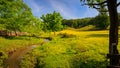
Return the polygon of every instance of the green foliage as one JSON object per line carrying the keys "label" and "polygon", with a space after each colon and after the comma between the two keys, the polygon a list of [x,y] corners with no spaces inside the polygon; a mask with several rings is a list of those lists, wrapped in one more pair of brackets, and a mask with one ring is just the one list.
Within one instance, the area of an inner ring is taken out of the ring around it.
{"label": "green foliage", "polygon": [[91,24],[96,26],[96,28],[101,29],[106,29],[108,27],[109,23],[109,19],[107,15],[108,14],[100,15],[102,14],[99,15],[92,19],[89,23],[91,23]]}
{"label": "green foliage", "polygon": [[31,9],[29,8],[28,7],[23,1],[24,0],[1,0],[0,3],[1,3],[0,6],[0,21],[1,23],[0,24],[2,24],[6,30],[15,31],[22,31],[22,27],[23,29],[24,27],[28,22],[29,24],[30,19],[32,16]]}
{"label": "green foliage", "polygon": [[27,32],[31,35],[39,36],[44,32],[42,31],[44,24],[43,26],[43,22],[39,19],[40,18],[34,17],[30,19],[32,20],[22,29],[24,32]]}
{"label": "green foliage", "polygon": [[64,19],[62,22],[62,24],[68,26],[68,27],[79,28],[89,25],[89,20],[90,22],[91,18],[84,18],[82,19],[72,19],[68,20]]}
{"label": "green foliage", "polygon": [[[79,1],[87,5],[91,8],[95,8],[100,14],[102,14],[106,13],[107,10],[105,6],[104,7],[104,3],[99,5],[92,5],[94,4],[98,4],[104,2],[106,0],[81,0]],[[99,9],[98,10],[98,8],[99,8]]]}
{"label": "green foliage", "polygon": [[[108,19],[107,12],[106,14],[107,9],[104,5],[106,4],[102,2],[106,2],[103,0],[79,0],[82,2],[86,4],[91,8],[94,8],[99,12],[99,15],[92,19],[92,21],[93,25],[94,25],[99,29],[106,29],[108,26],[109,24],[108,21],[109,23]],[[101,5],[96,5],[98,6],[92,4],[99,4]],[[101,3],[103,4],[100,4]],[[96,9],[96,8],[97,8],[98,9]]]}
{"label": "green foliage", "polygon": [[[39,54],[38,53],[36,54],[33,50],[32,52],[28,52],[22,59],[20,64],[21,68],[34,68],[37,62],[37,59],[35,58],[37,58]],[[35,53],[35,54],[34,55],[34,53]]]}
{"label": "green foliage", "polygon": [[48,31],[53,31],[54,32],[62,29],[63,28],[62,23],[62,16],[60,15],[61,14],[54,11],[51,15],[51,12],[50,14],[42,15],[41,19],[42,19],[44,23],[44,27],[43,30],[45,31],[50,30]]}
{"label": "green foliage", "polygon": [[0,50],[0,67],[3,66],[5,61],[8,57],[5,53],[4,51]]}
{"label": "green foliage", "polygon": [[95,29],[106,29],[107,28],[109,24],[109,20],[107,14],[102,15],[104,14],[99,14],[99,15],[93,18],[89,18],[77,19],[66,20],[64,19],[62,24],[67,26],[70,27],[77,28],[81,28],[89,25],[93,25],[97,28]]}
{"label": "green foliage", "polygon": [[17,32],[23,32],[23,31],[28,33],[32,35],[40,35],[42,32],[42,27],[43,29],[42,25],[43,27],[41,20],[36,17],[33,16],[31,10],[23,1],[24,0],[9,0],[11,1],[5,0],[1,0],[0,3],[1,3],[0,6],[0,27],[1,25],[0,30],[4,30],[13,31],[16,33],[17,36]]}

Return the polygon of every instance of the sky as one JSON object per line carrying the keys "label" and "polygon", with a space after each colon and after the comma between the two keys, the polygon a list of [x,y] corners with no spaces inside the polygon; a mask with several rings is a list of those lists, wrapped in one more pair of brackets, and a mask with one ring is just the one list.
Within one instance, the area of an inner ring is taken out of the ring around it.
{"label": "sky", "polygon": [[[94,17],[98,15],[98,11],[94,9],[90,8],[87,6],[82,6],[82,3],[81,5],[80,0],[24,0],[24,1],[31,9],[34,16],[40,17],[44,14],[51,13],[54,11],[56,11],[60,13],[64,19],[75,19],[89,17]],[[120,12],[120,7],[118,7],[118,11]]]}

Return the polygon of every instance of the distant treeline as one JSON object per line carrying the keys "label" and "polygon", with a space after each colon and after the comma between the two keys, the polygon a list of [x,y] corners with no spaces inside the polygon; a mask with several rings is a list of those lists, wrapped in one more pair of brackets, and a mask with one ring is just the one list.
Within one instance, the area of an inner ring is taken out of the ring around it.
{"label": "distant treeline", "polygon": [[89,23],[92,18],[85,18],[81,19],[74,19],[66,20],[68,19],[63,19],[63,23],[61,23],[65,26],[76,28],[80,28],[88,25],[91,23]]}
{"label": "distant treeline", "polygon": [[[93,17],[89,18],[91,17],[87,18],[77,19],[72,19],[66,20],[68,19],[63,19],[62,23],[65,27],[66,26],[74,28],[80,28],[88,25],[92,25],[99,29],[106,29],[109,25],[109,16],[106,15],[108,14],[100,15],[99,13],[99,15],[95,17]],[[118,16],[119,19],[119,23],[120,21],[120,14],[119,12],[119,18]]]}

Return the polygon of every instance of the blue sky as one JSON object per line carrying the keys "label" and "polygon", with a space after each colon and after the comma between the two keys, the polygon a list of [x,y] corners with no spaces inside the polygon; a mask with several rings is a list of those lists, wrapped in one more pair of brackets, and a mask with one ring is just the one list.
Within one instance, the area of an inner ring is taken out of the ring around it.
{"label": "blue sky", "polygon": [[[97,15],[98,15],[98,13],[95,9],[89,8],[87,7],[89,6],[82,6],[80,2],[80,0],[24,0],[24,1],[32,10],[32,14],[33,12],[34,16],[41,17],[41,15],[49,13],[53,13],[51,12],[56,11],[60,13],[63,17],[63,18],[68,19],[73,19],[82,18],[89,17],[93,17]],[[120,8],[120,7],[118,7],[118,11]]]}

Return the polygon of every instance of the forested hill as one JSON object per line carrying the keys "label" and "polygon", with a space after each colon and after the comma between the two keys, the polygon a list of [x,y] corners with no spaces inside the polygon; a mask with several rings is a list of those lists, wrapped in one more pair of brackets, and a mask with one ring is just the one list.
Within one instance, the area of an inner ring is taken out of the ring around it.
{"label": "forested hill", "polygon": [[[62,22],[63,25],[75,28],[80,28],[85,26],[92,25],[99,29],[105,29],[109,26],[109,22],[107,14],[106,16],[102,15],[97,15],[99,16],[88,18],[74,19],[68,19],[70,20],[66,19],[63,19],[63,24]],[[119,23],[120,21],[120,12],[119,14]]]}

